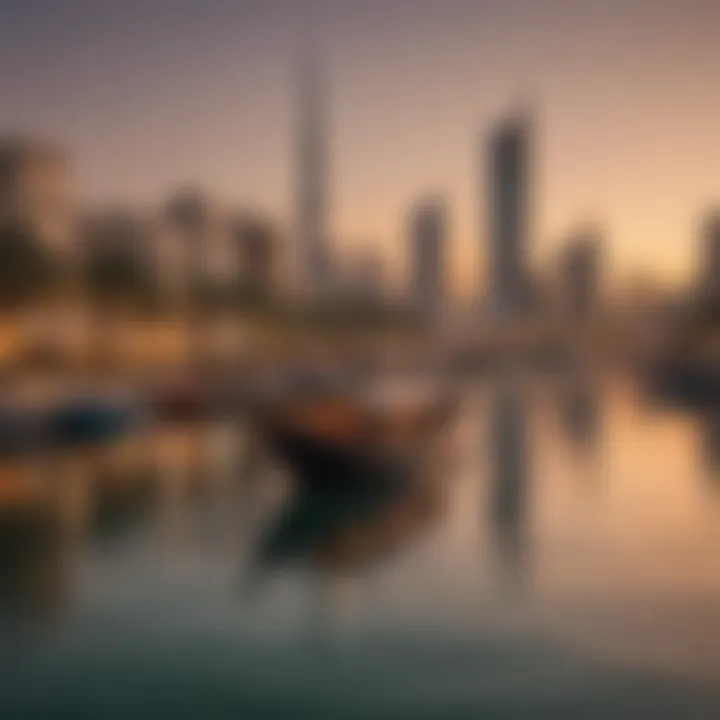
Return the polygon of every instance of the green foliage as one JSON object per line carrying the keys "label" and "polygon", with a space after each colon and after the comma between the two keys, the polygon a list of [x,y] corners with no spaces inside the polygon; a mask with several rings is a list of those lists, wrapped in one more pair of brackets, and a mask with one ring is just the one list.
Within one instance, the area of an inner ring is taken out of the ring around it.
{"label": "green foliage", "polygon": [[28,229],[9,226],[0,228],[0,306],[6,309],[17,308],[38,299],[48,292],[59,275],[59,267],[57,261],[37,237]]}
{"label": "green foliage", "polygon": [[83,272],[84,282],[91,300],[101,305],[130,306],[138,308],[148,308],[156,304],[159,298],[158,282],[150,262],[140,254],[127,247],[108,245],[94,248],[88,252],[85,258]]}

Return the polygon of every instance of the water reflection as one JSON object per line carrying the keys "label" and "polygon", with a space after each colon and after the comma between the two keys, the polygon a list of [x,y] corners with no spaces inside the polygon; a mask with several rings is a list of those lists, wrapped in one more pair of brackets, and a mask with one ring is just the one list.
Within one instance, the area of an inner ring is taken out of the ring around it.
{"label": "water reflection", "polygon": [[[43,710],[73,693],[77,710],[93,672],[111,703],[129,672],[133,683],[156,683],[158,703],[179,689],[190,697],[204,681],[203,702],[191,708],[210,715],[219,694],[247,710],[260,683],[268,695],[297,697],[297,714],[327,698],[329,692],[373,695],[357,678],[358,667],[382,667],[389,694],[418,709],[417,666],[428,669],[421,686],[432,686],[438,706],[458,691],[457,676],[467,678],[467,708],[483,708],[489,696],[499,698],[497,707],[522,697],[529,707],[552,685],[562,699],[571,685],[579,698],[605,667],[624,668],[627,658],[651,674],[658,666],[717,677],[718,645],[717,505],[704,501],[690,417],[639,423],[626,398],[580,384],[562,428],[576,430],[581,447],[594,446],[611,470],[592,503],[562,473],[574,472],[575,453],[558,422],[557,386],[530,393],[526,384],[508,380],[475,387],[461,415],[458,475],[441,461],[438,473],[342,488],[343,493],[300,491],[244,425],[161,427],[113,446],[49,455],[0,467],[0,651],[5,676],[15,673],[0,691],[0,713],[44,702]],[[703,416],[707,466],[717,463],[717,414]],[[478,527],[490,543],[490,573],[478,569]],[[624,709],[633,678],[606,691]],[[549,638],[549,651],[532,644],[540,633]],[[367,715],[382,716],[384,697],[378,703]],[[601,401],[603,411],[602,444],[597,442]],[[239,599],[239,585],[258,594]],[[537,679],[545,670],[553,676],[548,683]],[[478,443],[478,424],[489,429]],[[506,677],[521,678],[507,690]],[[323,653],[311,652],[322,639]]]}
{"label": "water reflection", "polygon": [[73,577],[79,556],[86,551],[122,550],[125,542],[143,532],[149,537],[158,533],[175,552],[187,547],[199,534],[191,532],[194,518],[208,504],[215,523],[219,508],[231,509],[238,496],[238,469],[241,465],[237,450],[242,444],[242,434],[235,425],[219,427],[156,428],[146,437],[134,437],[109,446],[62,450],[32,458],[4,463],[0,468],[0,617],[8,615],[15,627],[44,625],[49,616],[55,616],[65,593],[76,581]]}
{"label": "water reflection", "polygon": [[583,453],[590,453],[597,447],[601,431],[601,422],[600,393],[598,384],[594,379],[584,376],[575,375],[565,378],[560,384],[558,405],[562,429],[569,443]]}
{"label": "water reflection", "polygon": [[507,381],[497,389],[491,408],[491,429],[489,442],[491,490],[491,526],[494,530],[495,554],[500,564],[504,586],[516,589],[524,585],[527,556],[527,541],[526,524],[528,481],[528,460],[525,398],[519,387]]}
{"label": "water reflection", "polygon": [[440,517],[442,506],[438,485],[406,477],[392,480],[375,481],[371,479],[337,491],[319,491],[305,490],[298,493],[272,524],[259,546],[258,561],[265,566],[272,567],[300,561],[328,574],[351,573],[385,560],[401,549],[411,544]]}
{"label": "water reflection", "polygon": [[11,628],[21,622],[37,627],[44,626],[57,619],[68,595],[70,580],[63,556],[61,538],[56,524],[45,508],[16,508],[3,511],[0,517],[0,618],[4,618]]}
{"label": "water reflection", "polygon": [[720,485],[720,410],[716,409],[707,411],[700,416],[701,454],[703,464],[706,474],[711,481]]}

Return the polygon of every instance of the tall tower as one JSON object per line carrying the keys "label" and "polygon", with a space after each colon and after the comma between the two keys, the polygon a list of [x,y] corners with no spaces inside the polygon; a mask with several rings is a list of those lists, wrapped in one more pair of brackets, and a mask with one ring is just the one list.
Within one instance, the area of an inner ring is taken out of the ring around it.
{"label": "tall tower", "polygon": [[570,238],[559,254],[557,286],[560,296],[563,314],[567,317],[582,321],[591,319],[598,306],[600,293],[601,271],[601,250],[600,232],[593,228],[586,228]]}
{"label": "tall tower", "polygon": [[496,316],[518,315],[524,308],[527,293],[526,256],[529,242],[530,220],[530,116],[522,115],[505,121],[499,126],[491,137],[489,150],[490,246],[490,299],[492,311]]}
{"label": "tall tower", "polygon": [[299,273],[303,291],[311,293],[322,293],[327,287],[330,260],[327,244],[327,153],[326,102],[320,66],[316,56],[308,56],[300,69],[299,94],[297,203],[296,213]]}
{"label": "tall tower", "polygon": [[430,198],[417,204],[412,213],[410,221],[411,263],[411,276],[413,300],[415,307],[428,316],[436,315],[441,311],[444,289],[445,224],[445,209],[443,201],[438,198]]}
{"label": "tall tower", "polygon": [[702,246],[700,250],[700,268],[698,281],[700,294],[705,298],[715,301],[720,300],[720,209],[715,208],[707,212],[702,225]]}

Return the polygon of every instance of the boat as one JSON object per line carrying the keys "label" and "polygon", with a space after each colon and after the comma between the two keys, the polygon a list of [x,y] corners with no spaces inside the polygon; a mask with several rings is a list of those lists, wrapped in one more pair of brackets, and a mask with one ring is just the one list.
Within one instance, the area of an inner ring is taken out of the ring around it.
{"label": "boat", "polygon": [[45,420],[46,437],[51,444],[69,445],[102,443],[116,438],[128,430],[140,417],[139,409],[130,403],[114,402],[108,400],[79,398],[62,404],[50,410]]}
{"label": "boat", "polygon": [[115,439],[131,429],[141,416],[141,409],[133,403],[114,401],[108,399],[77,398],[42,407],[28,407],[24,406],[6,407],[0,411],[0,455],[7,456],[27,454],[39,450],[68,446],[103,443]]}
{"label": "boat", "polygon": [[715,409],[720,406],[720,305],[711,303],[691,308],[681,324],[671,332],[643,370],[643,378],[651,396],[674,405],[700,409]]}
{"label": "boat", "polygon": [[304,485],[326,486],[340,483],[382,481],[409,471],[423,463],[426,451],[431,450],[435,441],[455,413],[457,402],[453,395],[446,393],[423,394],[400,392],[398,386],[359,392],[338,391],[321,392],[289,398],[267,413],[260,423],[262,432],[279,457],[287,463]]}

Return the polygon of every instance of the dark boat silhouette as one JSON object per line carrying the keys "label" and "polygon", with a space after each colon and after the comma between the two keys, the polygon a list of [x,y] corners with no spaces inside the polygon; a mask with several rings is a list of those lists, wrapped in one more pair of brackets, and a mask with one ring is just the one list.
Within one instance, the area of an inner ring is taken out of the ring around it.
{"label": "dark boat silhouette", "polygon": [[422,464],[425,452],[431,450],[434,442],[455,412],[456,400],[449,395],[438,395],[414,404],[379,406],[348,394],[329,394],[290,400],[275,408],[262,419],[261,426],[267,440],[278,456],[290,466],[302,484],[312,486],[335,486],[356,482],[372,484],[410,472]]}
{"label": "dark boat silhouette", "polygon": [[693,408],[717,408],[720,404],[720,303],[711,303],[693,308],[684,321],[652,360],[645,372],[647,386],[654,397],[673,404]]}
{"label": "dark boat silhouette", "polygon": [[47,438],[52,442],[63,444],[80,444],[101,442],[115,438],[122,434],[141,418],[139,409],[129,404],[108,402],[100,400],[82,399],[57,406],[48,415],[46,422]]}
{"label": "dark boat silhouette", "polygon": [[142,417],[141,409],[133,403],[117,402],[104,399],[78,398],[60,402],[46,407],[33,408],[20,406],[3,408],[0,412],[0,454],[7,455],[20,454],[60,446],[102,443],[116,438],[129,430]]}

